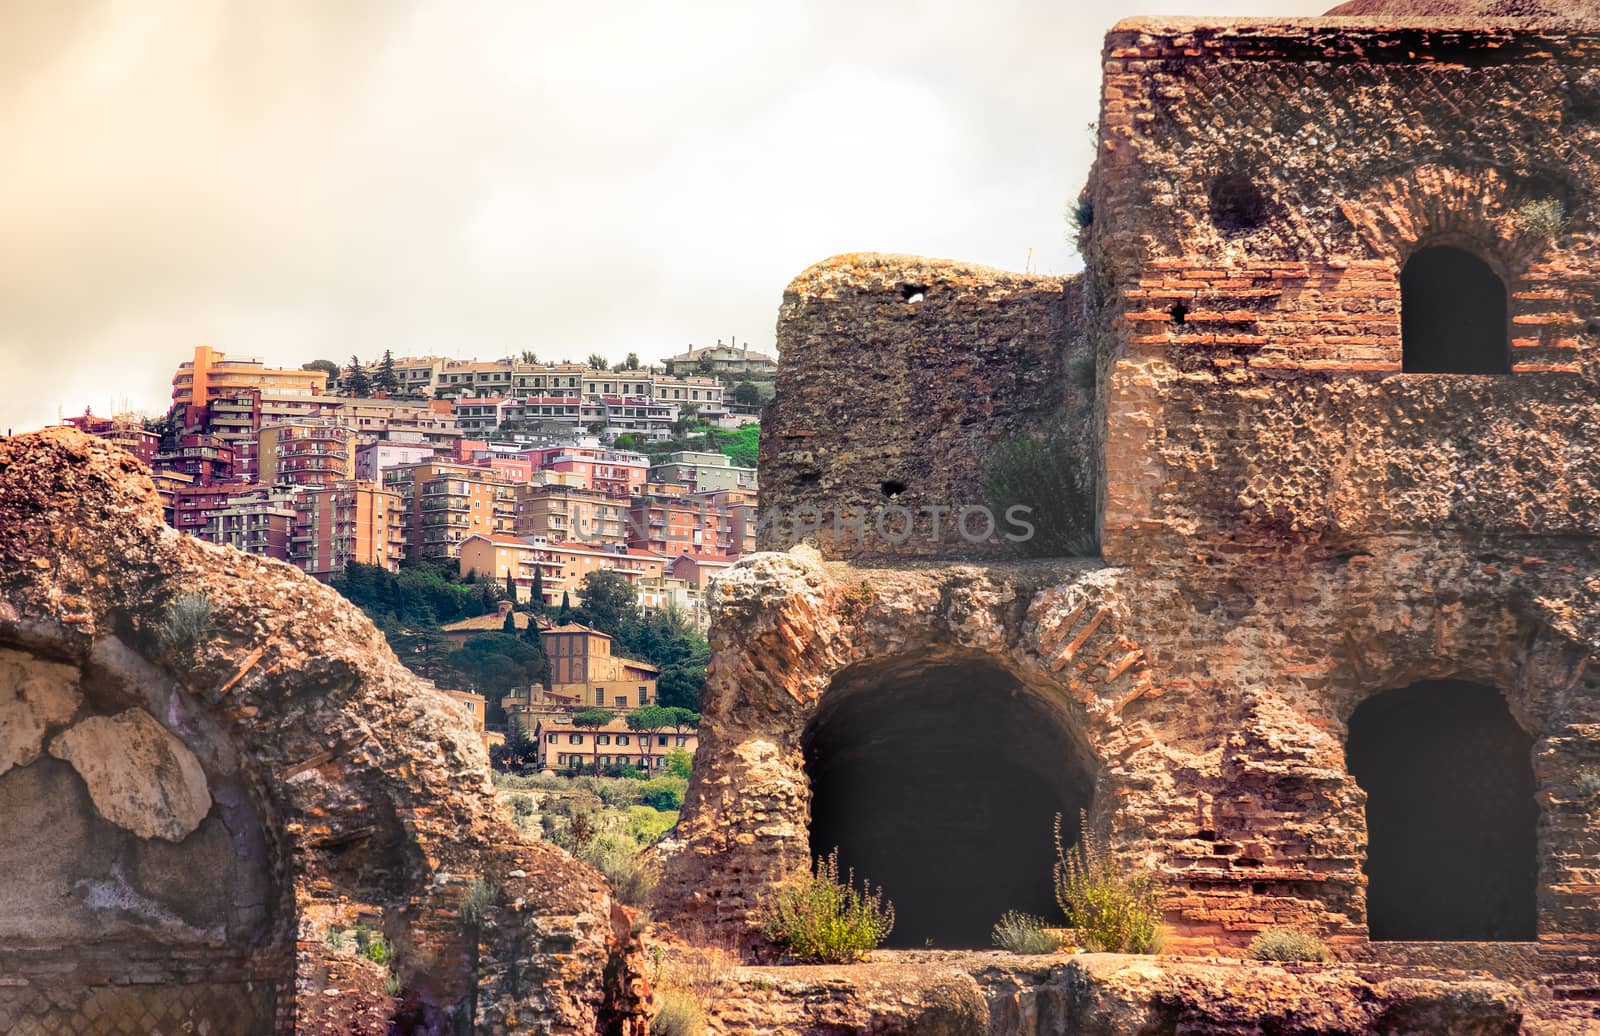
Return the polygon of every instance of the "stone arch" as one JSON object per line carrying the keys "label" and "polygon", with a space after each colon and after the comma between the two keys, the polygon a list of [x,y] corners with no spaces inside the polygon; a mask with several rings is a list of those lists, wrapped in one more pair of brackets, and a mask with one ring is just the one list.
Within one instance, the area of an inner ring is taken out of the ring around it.
{"label": "stone arch", "polygon": [[991,926],[1007,910],[1018,909],[1042,916],[1054,915],[1052,821],[1060,815],[1064,842],[1076,842],[1080,815],[1092,805],[1095,773],[1062,698],[1031,687],[997,657],[973,651],[866,660],[837,673],[807,724],[801,741],[811,795],[808,822],[810,854],[817,858],[838,850],[840,865],[882,887],[897,910],[891,946],[988,947]]}

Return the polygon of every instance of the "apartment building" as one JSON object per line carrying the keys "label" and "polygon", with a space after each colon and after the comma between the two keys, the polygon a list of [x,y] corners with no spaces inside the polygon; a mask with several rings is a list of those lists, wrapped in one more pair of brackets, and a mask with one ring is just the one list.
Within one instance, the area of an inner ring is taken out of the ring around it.
{"label": "apartment building", "polygon": [[181,435],[172,450],[159,452],[153,457],[152,465],[157,469],[188,476],[195,484],[204,485],[244,480],[237,464],[235,451],[228,442],[217,436],[201,433],[186,433]]}
{"label": "apartment building", "polygon": [[588,447],[558,445],[524,451],[525,456],[534,462],[536,470],[574,474],[582,478],[585,487],[608,496],[625,499],[644,491],[649,469],[648,459],[644,455],[628,451]]}
{"label": "apartment building", "polygon": [[650,440],[670,438],[673,424],[679,420],[680,412],[678,404],[653,400],[649,395],[589,397],[582,405],[582,423],[585,428],[601,425],[607,434],[630,434]]}
{"label": "apartment building", "polygon": [[614,545],[543,541],[535,537],[478,534],[464,538],[459,549],[459,570],[462,575],[476,573],[477,577],[503,579],[510,571],[521,599],[531,599],[535,568],[539,569],[546,604],[559,604],[565,592],[574,605],[581,603],[585,575],[595,571],[613,571],[621,575],[637,588],[647,588],[658,584],[664,575],[667,558],[661,555]]}
{"label": "apartment building", "polygon": [[580,728],[573,725],[570,713],[555,712],[537,716],[531,727],[531,734],[537,745],[538,767],[543,772],[558,772],[574,768],[630,766],[649,772],[663,771],[673,750],[680,750],[693,755],[698,746],[697,734],[694,730],[667,728],[656,731],[636,732],[629,727],[625,716],[619,716],[601,728]]}
{"label": "apartment building", "polygon": [[83,415],[65,418],[64,422],[83,432],[115,443],[134,455],[147,465],[152,464],[159,445],[160,437],[156,433],[145,430],[142,420],[127,414],[109,418],[93,415],[90,409],[86,408]]}
{"label": "apartment building", "polygon": [[415,559],[458,558],[463,542],[475,535],[509,535],[513,527],[514,501],[513,487],[487,470],[468,464],[432,460],[395,467],[385,473],[385,486],[402,496],[402,519],[408,557]]}
{"label": "apartment building", "polygon": [[690,485],[697,492],[738,489],[757,489],[757,469],[734,465],[729,457],[719,452],[679,451],[668,455],[667,460],[649,469],[650,481]]}
{"label": "apartment building", "polygon": [[547,542],[575,541],[592,546],[609,544],[622,545],[626,543],[627,504],[623,499],[588,488],[583,476],[573,472],[539,471],[527,484],[517,486],[514,528],[515,536],[541,538]]}
{"label": "apartment building", "polygon": [[290,560],[290,546],[294,532],[297,489],[293,487],[250,486],[246,491],[230,498],[226,505],[211,515],[206,528],[196,534],[201,538],[218,545],[229,546],[244,552],[285,561]]}
{"label": "apartment building", "polygon": [[262,394],[283,397],[318,396],[327,393],[327,374],[322,371],[270,368],[257,358],[229,359],[221,352],[206,346],[196,347],[193,359],[180,364],[172,380],[172,400],[175,405],[204,407],[217,398],[251,389],[260,390]]}
{"label": "apartment building", "polygon": [[287,559],[307,573],[323,580],[344,570],[349,563],[371,565],[397,572],[406,548],[403,523],[404,501],[399,493],[373,482],[349,480],[322,487],[302,490],[293,501],[293,529]]}
{"label": "apartment building", "polygon": [[357,434],[333,417],[296,420],[262,428],[259,434],[259,480],[265,484],[286,484],[306,486],[328,486],[355,478],[357,444]]}
{"label": "apartment building", "polygon": [[[228,483],[204,485],[200,484],[171,484],[172,511],[169,522],[173,527],[202,539],[207,538],[212,519],[228,507],[234,498],[254,491],[257,487],[252,484]],[[178,474],[175,478],[188,478]]]}
{"label": "apartment building", "polygon": [[402,441],[380,439],[375,441],[357,445],[355,474],[356,480],[382,483],[386,472],[390,469],[405,464],[414,464],[434,458],[437,447],[421,442]]}
{"label": "apartment building", "polygon": [[748,343],[738,346],[723,343],[719,338],[716,345],[696,348],[692,346],[684,352],[662,360],[669,373],[687,374],[691,373],[720,375],[739,380],[771,381],[776,378],[777,360],[771,355],[750,349]]}
{"label": "apartment building", "polygon": [[739,526],[745,519],[745,513],[700,497],[648,494],[630,500],[627,528],[628,546],[633,549],[669,557],[687,554],[698,557],[730,558],[739,556],[748,540],[748,531]]}

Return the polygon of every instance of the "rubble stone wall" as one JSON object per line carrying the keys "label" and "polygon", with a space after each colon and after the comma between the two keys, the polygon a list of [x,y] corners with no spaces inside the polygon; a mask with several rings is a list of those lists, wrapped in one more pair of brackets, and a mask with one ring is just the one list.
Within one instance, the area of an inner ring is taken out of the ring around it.
{"label": "rubble stone wall", "polygon": [[779,318],[777,394],[764,418],[760,470],[763,514],[778,515],[758,529],[761,549],[783,549],[808,539],[831,557],[986,557],[1007,552],[1006,532],[1023,533],[997,514],[992,537],[975,512],[967,518],[967,537],[957,527],[962,506],[985,506],[984,463],[993,447],[1011,437],[1046,430],[1085,393],[1073,374],[1074,320],[1083,303],[1076,279],[1005,272],[967,264],[902,256],[859,254],[833,258],[804,271],[786,290]]}
{"label": "rubble stone wall", "polygon": [[[130,454],[67,428],[0,440],[0,803],[6,803],[0,850],[7,878],[0,896],[0,1028],[17,1033],[83,1032],[103,1036],[179,1030],[250,1033],[513,1032],[642,1034],[649,995],[631,912],[614,899],[603,877],[549,844],[525,839],[494,807],[482,742],[455,703],[404,668],[359,610],[291,566],[203,543],[166,527],[148,473]],[[364,923],[393,946],[394,995],[380,970],[329,936]],[[203,594],[212,614],[190,640],[175,642],[161,632],[179,597]],[[463,899],[481,882],[487,902],[464,914]]]}
{"label": "rubble stone wall", "polygon": [[[680,824],[687,843],[663,882],[669,912],[747,926],[773,884],[806,865],[809,792],[803,759],[808,723],[865,666],[890,668],[914,689],[918,667],[982,657],[1005,669],[1059,717],[1062,759],[1093,774],[1092,824],[1163,874],[1176,950],[1236,948],[1266,926],[1309,927],[1348,947],[1366,940],[1366,796],[1345,767],[1346,722],[1364,699],[1424,681],[1456,678],[1496,689],[1529,736],[1538,806],[1538,939],[1548,959],[1600,952],[1600,803],[1588,790],[1600,768],[1600,496],[1600,370],[1594,197],[1600,170],[1600,36],[1499,23],[1449,27],[1318,21],[1229,23],[1125,21],[1108,36],[1099,157],[1080,206],[1085,273],[1072,283],[1066,326],[1044,309],[1021,313],[1008,341],[1057,336],[1096,355],[1099,426],[1081,437],[1101,470],[1101,560],[972,565],[923,541],[910,554],[943,562],[901,566],[830,545],[744,560],[722,583],[696,769]],[[988,307],[917,311],[891,295],[920,261],[873,257],[874,294],[830,287],[862,260],[847,256],[808,271],[785,298],[782,383],[763,445],[763,505],[863,503],[912,451],[972,489],[979,463],[947,444],[968,431],[966,406],[895,413],[904,425],[875,467],[838,406],[889,342],[936,342],[930,361],[948,369],[997,325]],[[1439,242],[1480,254],[1508,286],[1509,375],[1402,374],[1400,267],[1415,250]],[[1065,389],[999,414],[1013,431],[1079,405]],[[1013,376],[1002,355],[977,353],[973,370]]]}

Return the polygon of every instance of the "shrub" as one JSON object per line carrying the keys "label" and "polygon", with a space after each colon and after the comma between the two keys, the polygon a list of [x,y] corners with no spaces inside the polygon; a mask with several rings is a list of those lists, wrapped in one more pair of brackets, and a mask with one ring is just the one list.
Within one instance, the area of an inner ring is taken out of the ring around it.
{"label": "shrub", "polygon": [[1575,777],[1574,786],[1580,797],[1591,799],[1600,795],[1600,771],[1590,769],[1581,772]]}
{"label": "shrub", "polygon": [[666,775],[681,778],[686,781],[691,776],[692,766],[692,756],[685,749],[675,748],[665,754],[666,766],[665,765]]}
{"label": "shrub", "polygon": [[1069,850],[1062,848],[1060,814],[1056,815],[1054,837],[1057,854],[1054,878],[1056,900],[1085,947],[1100,952],[1158,953],[1163,939],[1160,890],[1152,874],[1135,868],[1112,853],[1107,846],[1097,841],[1084,817],[1080,841]]}
{"label": "shrub", "polygon": [[618,898],[629,906],[644,907],[650,904],[659,876],[657,872],[639,859],[637,845],[631,838],[615,835],[593,837],[576,855],[600,871],[610,882]]}
{"label": "shrub", "polygon": [[1524,202],[1516,211],[1516,220],[1524,229],[1548,241],[1557,238],[1565,228],[1566,220],[1564,205],[1558,198],[1545,198]]}
{"label": "shrub", "polygon": [[497,899],[497,893],[494,887],[479,877],[469,884],[459,909],[461,920],[466,927],[475,929],[481,927]]}
{"label": "shrub", "polygon": [[1016,528],[1006,517],[1010,507],[1024,507],[1020,518],[1034,527],[1030,537],[1013,545],[1024,557],[1085,556],[1096,553],[1096,515],[1094,483],[1083,445],[1072,441],[1062,432],[1043,435],[1023,435],[999,443],[985,460],[984,489],[999,529]]}
{"label": "shrub", "polygon": [[1276,928],[1265,930],[1257,935],[1248,948],[1249,955],[1252,959],[1266,961],[1324,962],[1330,959],[1329,951],[1323,942],[1314,934],[1297,930]]}
{"label": "shrub", "polygon": [[881,888],[874,892],[865,880],[859,893],[854,886],[853,871],[840,880],[837,848],[826,858],[818,858],[811,873],[780,888],[767,911],[764,928],[769,937],[800,959],[822,963],[848,963],[857,960],[882,943],[894,927],[894,908],[884,897]]}
{"label": "shrub", "polygon": [[1012,953],[1028,955],[1051,953],[1058,951],[1063,943],[1059,936],[1046,930],[1045,919],[1017,911],[1007,911],[992,930],[992,939],[995,945]]}
{"label": "shrub", "polygon": [[533,797],[525,794],[515,794],[510,797],[509,802],[513,815],[524,820],[537,812],[537,807]]}
{"label": "shrub", "polygon": [[329,927],[325,939],[327,947],[334,952],[343,952],[348,946],[348,935],[343,929],[336,927]]}
{"label": "shrub", "polygon": [[700,1036],[707,1031],[705,1012],[693,996],[685,992],[674,990],[666,990],[657,993],[659,1004],[657,1013],[650,1026],[651,1036]]}
{"label": "shrub", "polygon": [[649,779],[638,786],[637,801],[641,804],[660,811],[674,811],[681,810],[687,783],[686,779],[670,776],[662,776]]}
{"label": "shrub", "polygon": [[176,655],[192,655],[207,636],[212,632],[213,605],[206,593],[188,592],[177,595],[166,607],[158,627],[158,636],[163,647]]}
{"label": "shrub", "polygon": [[628,810],[625,828],[628,834],[641,846],[652,845],[664,836],[676,825],[679,815],[676,811],[660,811],[644,806],[634,806]]}

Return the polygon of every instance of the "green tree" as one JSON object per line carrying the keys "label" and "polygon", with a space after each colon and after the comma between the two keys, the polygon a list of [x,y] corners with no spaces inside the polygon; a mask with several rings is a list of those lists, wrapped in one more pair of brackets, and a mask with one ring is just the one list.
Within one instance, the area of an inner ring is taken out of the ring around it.
{"label": "green tree", "polygon": [[602,632],[615,636],[622,630],[624,618],[637,614],[637,593],[632,583],[615,571],[601,570],[588,572],[585,577],[580,621]]}
{"label": "green tree", "polygon": [[675,718],[672,710],[653,705],[636,709],[626,717],[626,723],[630,730],[642,735],[646,748],[646,773],[654,773],[654,735],[666,727],[673,725]]}
{"label": "green tree", "polygon": [[514,715],[507,717],[505,740],[504,744],[495,746],[491,754],[491,761],[500,769],[513,773],[523,773],[537,765],[537,746],[531,739],[520,718]]}
{"label": "green tree", "polygon": [[542,572],[542,566],[536,562],[530,601],[530,610],[534,616],[542,616],[545,612],[545,605]]}
{"label": "green tree", "polygon": [[538,615],[530,616],[528,624],[523,631],[522,638],[529,645],[531,658],[527,665],[527,670],[530,683],[537,683],[548,689],[552,686],[552,666],[543,642],[542,634],[538,624]]}
{"label": "green tree", "polygon": [[331,390],[338,384],[341,374],[339,366],[331,360],[319,359],[308,362],[302,365],[301,369],[309,371],[316,370],[324,372],[327,376],[327,387]]}
{"label": "green tree", "polygon": [[572,723],[574,727],[594,731],[593,744],[594,773],[599,774],[598,757],[599,753],[598,730],[609,724],[614,719],[614,714],[609,710],[601,708],[593,708],[577,712],[572,717]]}
{"label": "green tree", "polygon": [[386,350],[376,372],[371,379],[372,388],[392,394],[398,393],[400,386],[400,380],[396,370],[392,350]]}
{"label": "green tree", "polygon": [[601,354],[593,353],[588,356],[587,361],[588,366],[599,371],[606,371],[609,366],[609,361],[605,359]]}
{"label": "green tree", "polygon": [[505,574],[505,590],[506,598],[513,604],[513,611],[518,601],[518,597],[516,585],[511,571],[508,567]]}
{"label": "green tree", "polygon": [[503,633],[515,635],[517,631],[515,621],[515,610],[506,612],[501,629]]}
{"label": "green tree", "polygon": [[640,369],[640,361],[637,353],[633,352],[629,352],[626,356],[623,363],[623,367],[628,370],[636,370]]}
{"label": "green tree", "polygon": [[534,351],[530,350],[522,350],[520,354],[521,362],[528,365],[535,365],[539,363],[538,357]]}
{"label": "green tree", "polygon": [[761,394],[756,385],[749,381],[743,381],[737,384],[733,392],[733,399],[736,404],[747,406],[759,406],[761,402]]}
{"label": "green tree", "polygon": [[371,381],[357,356],[352,355],[344,373],[343,385],[346,395],[354,397],[366,397],[370,395],[372,387]]}
{"label": "green tree", "polygon": [[699,705],[705,682],[706,672],[704,664],[680,664],[664,666],[657,679],[658,701],[664,705],[692,710]]}
{"label": "green tree", "polygon": [[569,593],[564,590],[556,621],[557,625],[563,626],[572,622],[572,611]]}

